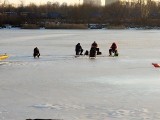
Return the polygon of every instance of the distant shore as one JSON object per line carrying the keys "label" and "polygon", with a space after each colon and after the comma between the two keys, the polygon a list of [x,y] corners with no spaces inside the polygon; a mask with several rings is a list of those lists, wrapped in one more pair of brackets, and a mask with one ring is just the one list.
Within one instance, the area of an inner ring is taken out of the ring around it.
{"label": "distant shore", "polygon": [[67,30],[72,29],[102,29],[106,30],[104,29],[111,30],[109,29],[113,30],[111,29],[116,30],[130,29],[141,30],[154,29],[159,30],[160,28],[160,27],[153,26],[155,27],[147,26],[135,26],[127,27],[123,25],[109,25],[93,24],[50,24],[46,25],[43,27],[40,26],[35,24],[24,24],[24,25],[17,27],[10,25],[5,25],[4,27],[0,27],[0,29],[69,29]]}

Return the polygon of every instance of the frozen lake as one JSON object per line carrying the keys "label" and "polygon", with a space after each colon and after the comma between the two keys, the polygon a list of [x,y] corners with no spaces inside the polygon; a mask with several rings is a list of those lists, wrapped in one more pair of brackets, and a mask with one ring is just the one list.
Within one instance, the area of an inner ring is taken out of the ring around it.
{"label": "frozen lake", "polygon": [[[0,120],[20,120],[40,118],[47,119],[80,120],[159,120],[160,118],[160,69],[152,67],[152,63],[160,63],[160,31],[156,30],[0,30],[0,53],[7,53],[10,57],[4,61],[0,61]],[[80,42],[84,50],[89,50],[92,42],[95,41],[98,43],[103,56],[95,59],[90,59],[87,57],[83,57],[75,58],[75,45]],[[108,57],[108,50],[113,41],[118,44],[119,57]],[[41,55],[39,60],[32,57],[34,47],[39,47]]]}

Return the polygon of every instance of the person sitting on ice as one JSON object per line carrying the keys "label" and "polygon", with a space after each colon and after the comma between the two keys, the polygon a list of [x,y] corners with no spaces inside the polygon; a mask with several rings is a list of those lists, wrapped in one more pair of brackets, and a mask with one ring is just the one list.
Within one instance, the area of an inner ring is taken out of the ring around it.
{"label": "person sitting on ice", "polygon": [[92,47],[96,49],[97,53],[97,55],[101,55],[101,52],[99,51],[98,44],[97,45],[96,41],[94,41],[91,46],[92,49]]}
{"label": "person sitting on ice", "polygon": [[115,42],[113,43],[112,44],[109,50],[109,56],[112,56],[112,53],[114,53],[114,56],[118,56],[118,52],[116,43]]}
{"label": "person sitting on ice", "polygon": [[36,46],[36,48],[34,48],[33,54],[34,58],[37,57],[39,58],[40,54],[39,50]]}
{"label": "person sitting on ice", "polygon": [[83,55],[82,52],[83,54],[83,50],[79,42],[75,47],[76,55]]}

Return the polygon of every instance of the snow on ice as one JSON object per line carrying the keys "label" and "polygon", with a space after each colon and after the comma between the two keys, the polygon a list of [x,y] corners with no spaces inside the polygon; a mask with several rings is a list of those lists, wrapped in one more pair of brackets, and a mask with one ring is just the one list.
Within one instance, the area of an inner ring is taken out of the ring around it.
{"label": "snow on ice", "polygon": [[[20,120],[40,118],[45,119],[82,120],[160,120],[160,107],[159,103],[160,99],[160,69],[153,66],[152,63],[160,63],[160,32],[157,30],[19,30],[5,29],[7,30],[0,30],[0,54],[7,53],[10,57],[4,61],[0,61],[0,120]],[[75,45],[80,42],[84,50],[89,50],[93,41],[97,42],[102,53],[102,57],[98,57],[95,59],[89,59],[87,56],[75,58]],[[119,57],[108,57],[108,50],[113,41],[118,44]],[[41,55],[39,59],[34,59],[32,55],[34,47],[38,47],[40,51]]]}

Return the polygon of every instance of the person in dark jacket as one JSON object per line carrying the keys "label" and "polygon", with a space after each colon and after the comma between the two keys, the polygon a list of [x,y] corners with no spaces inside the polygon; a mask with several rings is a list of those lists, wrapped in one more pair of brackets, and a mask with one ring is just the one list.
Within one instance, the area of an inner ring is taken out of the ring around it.
{"label": "person in dark jacket", "polygon": [[98,43],[97,45],[96,41],[94,41],[91,46],[91,48],[94,47],[94,48],[98,48]]}
{"label": "person in dark jacket", "polygon": [[97,51],[95,47],[91,47],[89,55],[89,57],[96,57],[97,53],[96,55],[96,51]]}
{"label": "person in dark jacket", "polygon": [[76,55],[83,55],[82,52],[83,54],[83,50],[79,42],[75,47]]}
{"label": "person in dark jacket", "polygon": [[95,48],[97,53],[95,54],[100,55],[102,54],[99,49],[98,47],[98,43],[97,45],[96,41],[94,41],[91,46],[91,48]]}
{"label": "person in dark jacket", "polygon": [[34,48],[33,54],[34,58],[37,57],[39,58],[40,54],[39,50],[36,46],[36,48]]}
{"label": "person in dark jacket", "polygon": [[114,53],[114,56],[118,56],[118,52],[116,43],[115,42],[113,43],[112,44],[109,50],[109,56],[112,56],[112,53]]}

